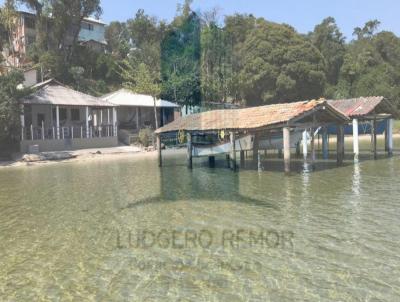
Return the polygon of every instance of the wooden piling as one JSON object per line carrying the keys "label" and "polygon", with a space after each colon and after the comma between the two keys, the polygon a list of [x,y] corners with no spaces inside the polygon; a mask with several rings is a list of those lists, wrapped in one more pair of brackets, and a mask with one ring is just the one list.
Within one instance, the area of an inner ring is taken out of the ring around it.
{"label": "wooden piling", "polygon": [[283,130],[283,136],[284,154],[284,161],[285,173],[289,173],[290,171],[290,159],[291,155],[290,148],[290,128],[288,127],[284,127]]}
{"label": "wooden piling", "polygon": [[192,145],[192,136],[190,132],[188,133],[187,134],[187,165],[189,169],[192,169],[193,165],[192,154],[193,150]]}
{"label": "wooden piling", "polygon": [[312,128],[311,131],[311,160],[313,164],[316,158],[315,147],[315,137],[314,132],[315,134],[315,128]]}
{"label": "wooden piling", "polygon": [[209,156],[208,159],[209,166],[210,168],[214,168],[215,166],[215,156]]}
{"label": "wooden piling", "polygon": [[259,140],[259,134],[257,133],[254,134],[253,147],[253,161],[254,163],[258,163]]}
{"label": "wooden piling", "polygon": [[307,130],[304,130],[302,137],[303,156],[306,161],[308,155],[308,153],[307,155],[308,151],[308,143],[307,134]]}
{"label": "wooden piling", "polygon": [[326,160],[328,159],[329,155],[329,150],[328,133],[328,129],[327,127],[323,127],[322,130],[322,143],[323,159]]}
{"label": "wooden piling", "polygon": [[387,130],[386,128],[387,136],[387,151],[389,156],[392,156],[393,154],[393,119],[388,119],[387,122]]}
{"label": "wooden piling", "polygon": [[356,163],[359,159],[359,128],[358,121],[357,119],[353,119],[353,145],[354,161],[356,161]]}
{"label": "wooden piling", "polygon": [[337,163],[338,165],[342,165],[343,164],[344,156],[344,126],[342,125],[338,125],[337,128]]}
{"label": "wooden piling", "polygon": [[161,141],[161,137],[162,136],[158,135],[156,137],[157,148],[158,158],[158,166],[161,167],[162,167],[162,156]]}
{"label": "wooden piling", "polygon": [[245,151],[241,150],[240,153],[240,167],[243,168],[245,167]]}
{"label": "wooden piling", "polygon": [[375,119],[374,118],[373,123],[372,134],[373,148],[374,160],[378,159],[377,146],[377,120]]}
{"label": "wooden piling", "polygon": [[233,132],[230,132],[231,151],[230,153],[231,161],[231,167],[233,171],[236,171],[236,148],[235,144],[236,140],[235,136],[235,132],[231,131]]}

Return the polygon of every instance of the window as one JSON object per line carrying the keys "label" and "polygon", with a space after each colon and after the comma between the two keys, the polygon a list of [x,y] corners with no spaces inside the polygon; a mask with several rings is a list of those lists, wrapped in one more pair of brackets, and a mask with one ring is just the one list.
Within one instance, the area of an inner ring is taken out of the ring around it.
{"label": "window", "polygon": [[35,29],[35,19],[31,17],[25,17],[24,22],[25,22],[25,26],[28,28],[33,29]]}
{"label": "window", "polygon": [[74,121],[80,121],[80,110],[78,109],[71,109],[71,120]]}
{"label": "window", "polygon": [[89,23],[83,22],[81,26],[83,30],[84,29],[89,30],[89,31],[93,31],[94,29],[94,28],[93,24]]}

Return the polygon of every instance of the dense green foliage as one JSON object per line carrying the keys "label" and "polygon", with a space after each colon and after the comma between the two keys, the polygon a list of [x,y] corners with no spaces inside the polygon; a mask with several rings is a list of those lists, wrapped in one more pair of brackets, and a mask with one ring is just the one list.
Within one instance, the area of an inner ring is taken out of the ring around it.
{"label": "dense green foliage", "polygon": [[[55,32],[51,34],[42,33],[30,53],[32,60],[44,69],[46,78],[54,77],[83,91],[98,95],[125,86],[135,91],[163,97],[186,105],[196,105],[202,102],[234,102],[249,106],[272,103],[293,101],[324,97],[333,98],[373,95],[382,95],[400,103],[400,39],[392,32],[379,32],[379,21],[374,20],[354,29],[354,39],[347,43],[334,18],[328,17],[315,27],[313,31],[305,35],[300,34],[290,25],[273,23],[251,15],[241,14],[226,16],[223,23],[219,22],[218,12],[214,10],[200,14],[191,11],[191,0],[186,0],[178,9],[175,19],[168,24],[139,10],[133,18],[123,22],[111,22],[106,28],[107,53],[97,53],[81,46],[74,39],[72,47],[65,47],[66,33],[71,30],[76,38],[79,22],[86,16],[102,13],[98,0],[68,0],[22,1],[37,11],[37,28],[45,27],[48,14],[56,16]],[[7,25],[0,26],[1,38],[6,39]]]}
{"label": "dense green foliage", "polygon": [[18,84],[20,84],[23,80],[23,75],[19,72],[13,71],[4,76],[0,76],[0,142],[11,139],[19,135],[20,133],[20,117],[19,98],[26,94],[26,90],[21,90],[17,89]]}

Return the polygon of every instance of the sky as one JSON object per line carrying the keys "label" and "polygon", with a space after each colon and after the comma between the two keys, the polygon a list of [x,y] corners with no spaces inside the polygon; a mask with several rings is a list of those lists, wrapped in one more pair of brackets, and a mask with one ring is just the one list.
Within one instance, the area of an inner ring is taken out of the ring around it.
{"label": "sky", "polygon": [[[341,30],[349,41],[352,37],[353,29],[358,26],[362,26],[367,21],[373,19],[377,19],[382,22],[380,29],[393,31],[398,36],[400,36],[400,0],[394,0],[276,0],[194,0],[192,7],[195,11],[204,11],[216,7],[220,9],[221,16],[237,13],[250,13],[258,17],[263,17],[268,20],[280,23],[286,23],[291,25],[297,29],[300,33],[306,33],[313,30],[314,26],[319,23],[327,16],[333,16],[336,20]],[[109,22],[116,20],[123,21],[133,17],[138,9],[143,8],[147,14],[169,21],[175,16],[176,12],[177,4],[184,0],[101,0],[103,11],[102,20]],[[0,0],[2,5],[5,0]]]}
{"label": "sky", "polygon": [[[353,28],[364,25],[366,21],[373,19],[377,19],[382,22],[381,29],[393,31],[400,37],[400,0],[394,0],[284,0],[194,0],[192,7],[195,11],[202,11],[210,9],[214,7],[218,7],[222,16],[237,13],[250,13],[258,17],[263,17],[268,20],[280,23],[286,23],[291,25],[297,29],[300,33],[306,33],[313,30],[314,26],[319,23],[327,16],[333,16],[344,34],[348,40],[352,38]],[[134,16],[135,12],[142,7],[147,14],[156,16],[162,19],[170,20],[175,16],[178,0],[161,0],[157,1],[145,0],[102,0],[101,2],[104,12],[101,18],[107,22],[114,20],[123,21]]]}

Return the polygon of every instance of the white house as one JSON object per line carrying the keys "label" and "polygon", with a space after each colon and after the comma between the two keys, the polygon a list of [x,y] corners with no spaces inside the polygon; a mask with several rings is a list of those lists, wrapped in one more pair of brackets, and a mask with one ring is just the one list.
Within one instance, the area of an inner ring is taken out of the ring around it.
{"label": "white house", "polygon": [[115,105],[103,100],[74,90],[54,80],[49,80],[33,86],[34,92],[30,95],[20,100],[21,108],[21,152],[25,153],[29,151],[29,147],[33,145],[38,146],[40,152],[47,151],[58,151],[91,148],[112,147],[118,145],[117,130],[117,111]]}

